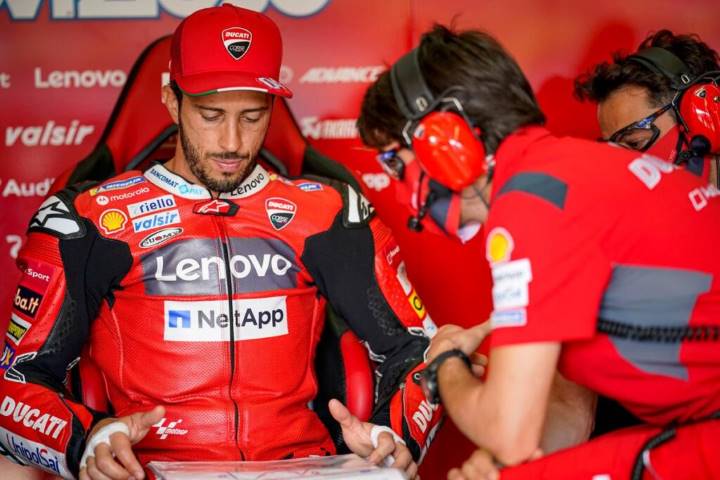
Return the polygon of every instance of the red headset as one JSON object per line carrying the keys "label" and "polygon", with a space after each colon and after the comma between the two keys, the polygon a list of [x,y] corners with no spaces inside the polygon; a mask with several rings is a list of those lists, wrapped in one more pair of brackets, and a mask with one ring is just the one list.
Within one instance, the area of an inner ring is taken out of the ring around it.
{"label": "red headset", "polygon": [[458,192],[472,183],[479,177],[492,171],[487,162],[484,145],[472,123],[465,113],[461,103],[452,93],[460,88],[450,88],[436,98],[427,86],[419,66],[417,48],[397,60],[391,69],[390,76],[394,96],[400,110],[408,121],[402,131],[403,139],[407,147],[412,149],[424,172],[432,179],[451,190]]}
{"label": "red headset", "polygon": [[629,61],[635,62],[669,79],[672,87],[676,92],[672,104],[679,123],[686,137],[686,142],[693,153],[702,156],[709,154],[720,154],[720,71],[707,72],[697,76],[692,75],[691,71],[683,61],[671,52],[666,49],[658,47],[650,47],[628,57]]}

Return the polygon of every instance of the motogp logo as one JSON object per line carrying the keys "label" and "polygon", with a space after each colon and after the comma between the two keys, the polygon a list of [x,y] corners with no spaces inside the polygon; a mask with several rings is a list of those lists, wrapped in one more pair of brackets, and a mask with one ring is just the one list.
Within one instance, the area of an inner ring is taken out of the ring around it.
{"label": "motogp logo", "polygon": [[241,59],[247,52],[251,46],[252,38],[252,33],[244,28],[238,27],[233,27],[228,29],[223,30],[222,35],[223,44],[227,52],[236,60]]}

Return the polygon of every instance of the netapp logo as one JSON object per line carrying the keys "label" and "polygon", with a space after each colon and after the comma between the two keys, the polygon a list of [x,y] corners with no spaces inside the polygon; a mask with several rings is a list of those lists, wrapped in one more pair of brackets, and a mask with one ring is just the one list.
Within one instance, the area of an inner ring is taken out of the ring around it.
{"label": "netapp logo", "polygon": [[56,70],[49,72],[44,79],[41,67],[34,68],[34,76],[35,88],[41,89],[56,88],[68,88],[121,87],[125,84],[127,76],[122,70],[89,70],[79,71],[75,70],[61,71]]}
{"label": "netapp logo", "polygon": [[310,117],[305,117],[300,119],[300,123],[303,136],[315,139],[352,139],[358,136],[356,125],[356,119],[335,119],[321,120],[315,115]]}
{"label": "netapp logo", "polygon": [[380,64],[375,66],[351,67],[315,67],[308,70],[299,80],[300,83],[323,83],[327,84],[342,83],[371,83],[377,80],[379,74],[383,72],[386,68]]}
{"label": "netapp logo", "polygon": [[69,473],[63,461],[63,455],[59,452],[39,443],[33,442],[25,438],[0,427],[0,441],[9,452],[14,456],[28,464],[36,465],[50,472],[65,478],[72,478]]}
{"label": "netapp logo", "polygon": [[233,300],[231,312],[227,301],[197,301],[191,302],[165,301],[165,317],[164,340],[182,342],[228,342],[231,338],[231,325],[234,341],[240,341],[288,335],[286,299],[285,295],[265,298]]}
{"label": "netapp logo", "polygon": [[257,292],[291,288],[295,287],[298,268],[295,263],[295,255],[290,246],[277,239],[251,238],[230,238],[228,248],[229,258],[225,257],[218,241],[209,239],[196,239],[178,240],[166,246],[153,251],[141,258],[146,293],[150,295],[195,295],[227,293],[227,276],[229,272],[233,293]]}

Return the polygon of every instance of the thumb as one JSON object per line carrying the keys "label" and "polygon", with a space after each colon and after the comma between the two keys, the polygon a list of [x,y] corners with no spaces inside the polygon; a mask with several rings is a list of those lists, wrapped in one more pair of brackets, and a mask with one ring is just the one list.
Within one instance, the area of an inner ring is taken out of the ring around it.
{"label": "thumb", "polygon": [[336,399],[331,399],[328,404],[329,410],[334,419],[339,423],[341,427],[346,428],[351,428],[357,419],[357,418],[351,414],[351,413],[343,403]]}
{"label": "thumb", "polygon": [[130,416],[129,419],[131,435],[131,439],[133,442],[138,441],[144,437],[151,426],[152,426],[159,422],[165,415],[165,408],[162,406],[156,406],[151,410],[144,412],[138,412]]}
{"label": "thumb", "polygon": [[140,428],[148,428],[154,425],[160,421],[165,415],[165,407],[158,405],[151,410],[146,412],[141,413],[138,422]]}
{"label": "thumb", "polygon": [[484,322],[473,327],[468,330],[481,341],[490,333],[491,329],[491,324],[490,319]]}

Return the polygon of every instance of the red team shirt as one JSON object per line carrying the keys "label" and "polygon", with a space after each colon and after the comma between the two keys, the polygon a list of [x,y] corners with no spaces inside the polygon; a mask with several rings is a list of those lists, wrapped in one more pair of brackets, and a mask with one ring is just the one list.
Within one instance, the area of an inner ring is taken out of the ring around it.
{"label": "red team shirt", "polygon": [[[654,157],[585,140],[553,137],[544,128],[526,128],[507,138],[496,153],[497,166],[491,209],[487,223],[487,255],[493,270],[492,346],[537,342],[562,342],[559,370],[570,380],[617,400],[645,422],[658,425],[706,416],[720,409],[720,345],[717,340],[677,340],[687,327],[720,326],[720,250],[720,203],[716,197],[720,192],[691,174]],[[694,335],[710,337],[718,332],[707,329]]]}

